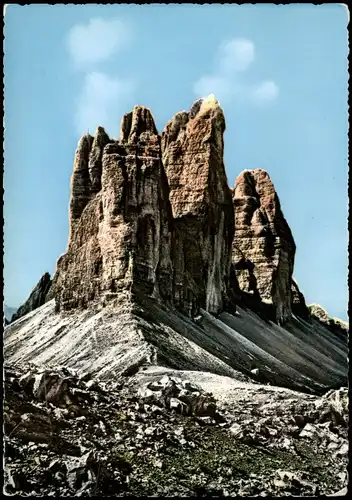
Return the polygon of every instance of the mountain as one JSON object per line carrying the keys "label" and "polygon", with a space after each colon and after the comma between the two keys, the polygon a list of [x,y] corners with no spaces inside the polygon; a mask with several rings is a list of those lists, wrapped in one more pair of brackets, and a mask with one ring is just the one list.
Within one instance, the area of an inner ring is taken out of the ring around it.
{"label": "mountain", "polygon": [[242,380],[246,378],[301,390],[320,393],[330,387],[338,387],[347,383],[347,330],[342,324],[325,322],[316,314],[317,308],[308,308],[293,276],[296,246],[289,226],[282,212],[279,199],[269,175],[261,169],[243,171],[238,177],[232,190],[228,187],[223,158],[225,120],[223,112],[213,95],[194,103],[189,112],[177,113],[167,124],[162,134],[158,134],[151,111],[139,105],[122,118],[120,141],[110,139],[103,127],[98,127],[95,136],[82,136],[76,151],[71,182],[69,242],[66,253],[59,258],[53,279],[45,275],[31,294],[41,299],[31,300],[18,313],[32,311],[11,324],[5,331],[5,359],[15,363],[61,364],[84,371],[91,371],[102,379],[137,371],[144,365],[213,372]]}
{"label": "mountain", "polygon": [[214,96],[196,101],[188,112],[177,113],[158,134],[151,111],[140,105],[122,117],[120,140],[111,139],[102,127],[80,139],[75,155],[71,184],[68,246],[57,262],[55,276],[43,275],[4,333],[5,395],[4,417],[6,493],[44,496],[232,496],[343,495],[347,494],[348,430],[348,392],[347,388],[348,326],[316,305],[308,305],[293,276],[296,245],[269,174],[261,169],[241,171],[232,190],[228,185],[223,158],[225,117]]}
{"label": "mountain", "polygon": [[49,273],[45,273],[40,279],[39,281],[32,291],[29,297],[24,304],[19,307],[12,317],[11,321],[14,321],[30,312],[35,309],[41,306],[45,301],[51,286],[51,281]]}
{"label": "mountain", "polygon": [[4,302],[4,315],[7,321],[11,321],[12,316],[16,313],[17,309],[18,308],[7,306]]}

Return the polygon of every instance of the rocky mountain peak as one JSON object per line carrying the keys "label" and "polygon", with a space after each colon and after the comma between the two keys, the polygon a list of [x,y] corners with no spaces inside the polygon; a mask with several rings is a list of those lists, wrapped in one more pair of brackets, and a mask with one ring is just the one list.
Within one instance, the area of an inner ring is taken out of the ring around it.
{"label": "rocky mountain peak", "polygon": [[233,236],[233,206],[223,161],[223,133],[225,129],[224,115],[217,101],[211,95],[209,98],[196,101],[189,112],[177,113],[164,129],[161,142],[163,162],[169,183],[170,191],[170,199],[174,220],[176,246],[175,255],[175,302],[188,313],[195,313],[198,307],[202,307],[215,314],[222,310],[227,299],[227,291],[231,257],[231,244]]}
{"label": "rocky mountain peak", "polygon": [[158,135],[153,116],[150,110],[143,106],[135,106],[131,112],[124,115],[121,122],[120,133],[120,139],[122,143],[127,142],[131,144],[135,144],[141,141],[151,140],[153,137]]}
{"label": "rocky mountain peak", "polygon": [[131,292],[142,291],[155,297],[161,296],[171,300],[172,292],[168,287],[172,279],[171,246],[171,209],[168,198],[168,186],[161,159],[160,143],[151,111],[144,107],[135,106],[132,112],[125,115],[121,121],[121,142],[111,140],[102,127],[98,127],[93,141],[85,136],[80,140],[76,155],[71,185],[70,224],[70,236],[68,250],[58,261],[54,284],[58,309],[86,306],[91,302],[103,303],[114,298],[123,290]]}
{"label": "rocky mountain peak", "polygon": [[103,127],[98,127],[94,136],[92,144],[89,155],[89,164],[88,164],[90,183],[90,189],[91,195],[101,190],[102,163],[102,159],[103,153],[105,146],[111,142],[111,141],[108,135],[105,131]]}
{"label": "rocky mountain peak", "polygon": [[82,137],[76,151],[71,182],[69,242],[65,254],[58,259],[53,283],[46,272],[4,333],[5,383],[4,429],[5,433],[6,493],[23,495],[80,496],[205,496],[316,495],[329,493],[346,494],[348,451],[348,393],[347,386],[348,329],[318,306],[307,306],[293,275],[295,244],[272,181],[264,169],[246,170],[238,176],[233,190],[229,189],[223,159],[225,120],[219,102],[213,95],[196,101],[189,110],[175,114],[159,136],[150,110],[138,105],[122,118],[120,140],[111,139],[102,127]]}
{"label": "rocky mountain peak", "polygon": [[12,316],[11,321],[15,321],[20,318],[43,305],[46,301],[51,289],[52,282],[50,274],[47,271],[40,279],[36,285],[33,289],[28,299],[24,303]]}
{"label": "rocky mountain peak", "polygon": [[136,106],[121,119],[120,141],[112,141],[101,126],[93,137],[86,135],[80,141],[76,152],[71,185],[70,220],[70,234],[68,252],[59,259],[54,284],[58,308],[84,306],[93,301],[104,303],[107,299],[116,297],[121,290],[144,293],[157,299],[162,299],[193,316],[201,307],[214,314],[223,310],[227,302],[234,222],[233,206],[223,161],[223,135],[225,124],[223,111],[213,95],[195,102],[189,112],[178,113],[166,126],[160,140],[151,111],[143,106]]}
{"label": "rocky mountain peak", "polygon": [[282,324],[291,319],[292,313],[307,320],[311,317],[302,294],[292,277],[296,247],[291,231],[283,214],[278,196],[268,173],[261,169],[245,170],[237,177],[233,191],[229,188],[223,159],[225,122],[224,113],[216,97],[212,95],[194,101],[189,110],[176,113],[159,136],[151,110],[143,106],[136,106],[121,119],[120,140],[111,139],[103,127],[98,127],[93,137],[87,133],[80,140],[76,150],[71,181],[69,242],[66,253],[60,257],[49,298],[55,297],[58,310],[85,307],[92,303],[102,305],[126,293],[134,303],[141,293],[193,317],[202,309],[216,315],[224,311],[233,312],[238,305],[266,313],[266,317]]}
{"label": "rocky mountain peak", "polygon": [[235,232],[232,259],[240,289],[247,294],[255,295],[262,302],[272,304],[275,311],[276,320],[282,323],[291,317],[291,309],[292,297],[291,292],[295,250],[295,243],[290,229],[282,212],[279,199],[268,173],[261,169],[243,171],[236,180],[233,192],[233,201],[235,209]]}

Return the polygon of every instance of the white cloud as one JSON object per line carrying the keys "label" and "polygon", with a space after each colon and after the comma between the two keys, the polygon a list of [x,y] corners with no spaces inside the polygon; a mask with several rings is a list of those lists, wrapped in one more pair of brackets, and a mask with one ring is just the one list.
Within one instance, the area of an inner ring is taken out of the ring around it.
{"label": "white cloud", "polygon": [[255,55],[255,48],[252,41],[245,39],[232,39],[232,40],[222,43],[218,50],[218,69],[220,74],[231,76],[232,73],[239,71],[245,71],[250,66],[254,59]]}
{"label": "white cloud", "polygon": [[193,85],[193,92],[198,97],[203,97],[212,93],[221,101],[223,102],[235,97],[239,99],[249,99],[254,103],[262,104],[274,101],[278,95],[279,89],[276,83],[272,80],[264,81],[255,85],[249,85],[244,82],[240,75],[244,73],[255,60],[255,46],[252,41],[244,38],[234,38],[220,44],[216,53],[213,66],[214,70],[212,74],[201,76]]}
{"label": "white cloud", "polygon": [[72,27],[68,34],[66,41],[68,50],[76,70],[83,71],[82,89],[77,100],[74,118],[74,123],[77,133],[81,135],[88,131],[93,134],[97,126],[102,125],[110,135],[119,130],[120,121],[123,114],[133,103],[133,97],[135,86],[133,81],[97,71],[97,64],[106,61],[122,49],[131,39],[130,27],[119,19],[114,18],[106,20],[101,18],[92,18],[85,24],[78,24]]}
{"label": "white cloud", "polygon": [[83,69],[100,62],[106,60],[123,47],[130,39],[130,29],[125,23],[118,19],[105,20],[100,18],[93,18],[86,24],[78,24],[72,27],[67,38],[67,47],[75,65],[79,69]]}
{"label": "white cloud", "polygon": [[268,103],[273,101],[277,98],[279,91],[278,87],[274,81],[269,80],[263,82],[256,86],[252,89],[251,96],[253,100],[259,103]]}
{"label": "white cloud", "polygon": [[132,100],[135,87],[133,82],[115,77],[111,77],[103,73],[97,72],[93,72],[85,75],[84,80],[83,89],[77,103],[77,109],[75,117],[75,124],[77,133],[81,135],[87,132],[94,133],[96,127],[100,125],[104,127],[108,133],[114,135],[114,131],[119,131],[120,121],[128,106],[133,106]]}
{"label": "white cloud", "polygon": [[194,93],[199,97],[203,97],[213,93],[221,100],[225,99],[231,91],[230,86],[230,82],[226,78],[219,76],[203,76],[197,81],[195,83],[193,87]]}

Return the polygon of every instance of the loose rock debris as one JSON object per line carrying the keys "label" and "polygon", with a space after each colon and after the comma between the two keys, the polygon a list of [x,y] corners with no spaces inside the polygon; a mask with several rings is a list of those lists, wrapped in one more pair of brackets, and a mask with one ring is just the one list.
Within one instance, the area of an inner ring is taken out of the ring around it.
{"label": "loose rock debris", "polygon": [[297,393],[297,398],[267,389],[238,389],[236,397],[237,405],[220,403],[210,394],[188,381],[166,376],[142,386],[136,391],[129,388],[128,382],[108,385],[92,379],[88,374],[82,378],[69,369],[41,370],[31,367],[27,370],[6,367],[5,372],[5,395],[4,418],[5,440],[5,489],[7,493],[34,496],[100,496],[151,495],[160,496],[309,495],[334,494],[346,488],[348,451],[348,394],[345,388],[330,392],[321,398]]}
{"label": "loose rock debris", "polygon": [[[202,393],[201,389],[196,387],[189,382],[175,377],[171,377],[165,375],[158,381],[150,382],[138,390],[138,395],[143,401],[151,403],[159,404],[168,409],[173,409],[182,414],[187,415],[196,415],[205,417],[216,417],[221,420],[221,416],[216,411],[216,401],[210,393]],[[214,418],[210,421],[216,422]]]}

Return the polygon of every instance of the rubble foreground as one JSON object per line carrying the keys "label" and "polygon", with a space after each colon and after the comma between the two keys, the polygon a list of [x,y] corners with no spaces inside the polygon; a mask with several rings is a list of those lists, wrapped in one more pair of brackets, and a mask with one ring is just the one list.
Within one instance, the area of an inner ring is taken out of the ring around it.
{"label": "rubble foreground", "polygon": [[[347,486],[348,434],[348,389],[331,390],[321,397],[269,386],[239,382],[237,387],[226,388],[226,377],[199,373],[200,384],[185,379],[187,372],[174,371],[148,380],[138,376],[121,379],[117,382],[101,382],[87,374],[83,377],[68,368],[42,369],[33,365],[26,367],[5,367],[5,405],[4,409],[6,493],[35,496],[129,496],[213,496],[324,495],[338,492]],[[210,382],[223,388],[221,400],[204,390]],[[197,372],[192,372],[193,380],[197,380]]]}

